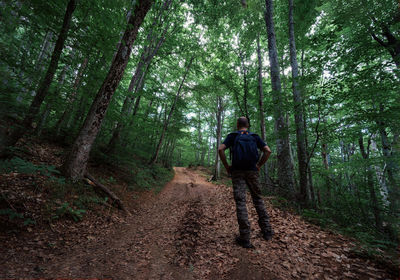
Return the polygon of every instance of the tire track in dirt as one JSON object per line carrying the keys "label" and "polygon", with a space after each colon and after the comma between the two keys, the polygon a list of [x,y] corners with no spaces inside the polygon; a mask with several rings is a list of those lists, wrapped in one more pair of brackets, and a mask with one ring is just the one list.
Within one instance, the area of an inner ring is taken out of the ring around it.
{"label": "tire track in dirt", "polygon": [[108,235],[104,237],[93,237],[81,246],[74,248],[65,248],[56,252],[49,262],[37,263],[38,271],[33,268],[22,267],[16,259],[14,267],[5,268],[5,274],[0,273],[0,277],[15,278],[25,277],[26,278],[37,277],[90,278],[135,279],[196,279],[190,268],[177,265],[180,253],[176,249],[176,237],[185,221],[189,221],[196,210],[199,203],[216,191],[216,187],[208,182],[199,181],[200,176],[183,168],[175,168],[175,175],[173,180],[167,184],[159,194],[148,199],[135,209],[131,210],[133,217],[127,217],[125,223],[119,225]]}

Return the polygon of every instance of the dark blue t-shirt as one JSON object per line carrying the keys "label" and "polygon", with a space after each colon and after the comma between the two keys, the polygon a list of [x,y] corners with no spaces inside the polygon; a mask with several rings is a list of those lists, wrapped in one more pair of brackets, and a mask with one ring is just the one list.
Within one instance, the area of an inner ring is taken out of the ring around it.
{"label": "dark blue t-shirt", "polygon": [[[236,136],[238,136],[238,134],[236,133],[230,133],[226,138],[223,143],[226,147],[226,148],[230,148],[233,146]],[[253,138],[254,137],[256,141],[257,146],[261,151],[266,145],[266,144],[257,134],[253,134]],[[256,166],[257,162],[254,162],[254,164],[245,169],[241,168],[241,170],[252,170],[257,171],[257,170]],[[232,169],[235,170],[235,168],[236,167],[232,166]]]}

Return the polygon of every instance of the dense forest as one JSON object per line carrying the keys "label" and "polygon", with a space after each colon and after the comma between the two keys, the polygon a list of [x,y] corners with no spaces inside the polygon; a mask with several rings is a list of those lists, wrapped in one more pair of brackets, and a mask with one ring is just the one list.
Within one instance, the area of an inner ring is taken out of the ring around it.
{"label": "dense forest", "polygon": [[[124,199],[115,194],[90,171],[89,164],[99,162],[127,168],[137,184],[147,181],[149,176],[170,178],[172,167],[202,166],[207,168],[213,181],[221,182],[226,176],[216,150],[228,133],[236,130],[236,119],[241,116],[249,118],[251,131],[258,134],[272,150],[271,158],[260,172],[264,194],[274,198],[276,205],[295,212],[312,222],[355,238],[375,252],[395,252],[399,241],[400,164],[400,6],[396,0],[234,0],[190,0],[186,1],[164,0],[105,0],[17,1],[0,1],[0,43],[1,53],[0,74],[0,170],[3,175],[30,164],[22,148],[35,143],[56,143],[63,148],[60,162],[49,167],[34,161],[34,167],[54,174],[59,183],[79,184],[85,179],[100,187],[122,208]],[[3,192],[1,197],[2,215],[8,219],[19,215]]]}

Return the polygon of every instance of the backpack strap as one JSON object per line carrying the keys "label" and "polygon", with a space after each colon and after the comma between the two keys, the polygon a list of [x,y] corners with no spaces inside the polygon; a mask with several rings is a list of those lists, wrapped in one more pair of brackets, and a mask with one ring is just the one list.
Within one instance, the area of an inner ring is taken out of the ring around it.
{"label": "backpack strap", "polygon": [[240,132],[238,131],[234,132],[231,133],[227,135],[229,136],[230,135],[236,135],[235,138],[234,143],[229,149],[229,158],[231,162],[232,160],[232,149],[236,142],[237,136],[239,136]]}
{"label": "backpack strap", "polygon": [[231,134],[235,133],[240,134],[245,134],[253,136],[258,136],[258,134],[248,131],[239,131],[235,132],[231,133]]}

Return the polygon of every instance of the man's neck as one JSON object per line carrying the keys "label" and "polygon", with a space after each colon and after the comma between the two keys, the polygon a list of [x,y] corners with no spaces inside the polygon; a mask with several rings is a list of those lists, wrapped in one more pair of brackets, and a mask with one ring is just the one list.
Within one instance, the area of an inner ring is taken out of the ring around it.
{"label": "man's neck", "polygon": [[242,130],[246,131],[249,129],[245,127],[241,127],[243,128],[238,128],[238,131],[242,131]]}

